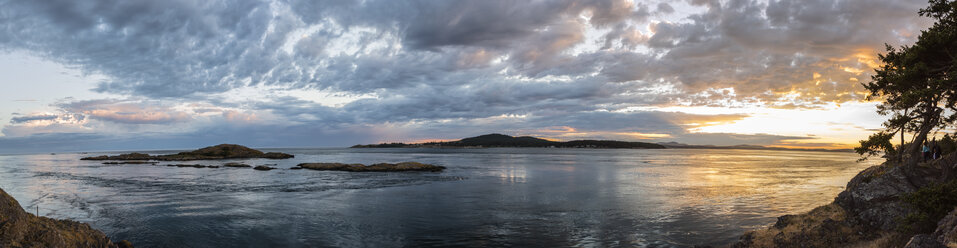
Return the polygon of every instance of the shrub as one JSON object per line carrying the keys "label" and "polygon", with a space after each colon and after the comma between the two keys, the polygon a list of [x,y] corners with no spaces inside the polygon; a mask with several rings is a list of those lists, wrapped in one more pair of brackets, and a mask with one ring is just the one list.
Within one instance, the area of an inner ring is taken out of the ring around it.
{"label": "shrub", "polygon": [[904,195],[901,200],[908,205],[913,211],[902,219],[900,228],[902,232],[910,234],[933,232],[936,227],[937,222],[957,206],[957,180],[952,180],[946,183],[934,184],[924,187],[913,193]]}

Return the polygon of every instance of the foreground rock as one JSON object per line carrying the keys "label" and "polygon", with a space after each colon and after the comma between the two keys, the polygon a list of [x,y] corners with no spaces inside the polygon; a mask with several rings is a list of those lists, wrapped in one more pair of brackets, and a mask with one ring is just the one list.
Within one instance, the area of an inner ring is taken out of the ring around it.
{"label": "foreground rock", "polygon": [[957,247],[957,208],[956,208],[939,221],[934,232],[930,234],[919,234],[912,237],[904,247],[907,248],[938,248]]}
{"label": "foreground rock", "polygon": [[957,212],[950,212],[957,204],[957,183],[953,167],[957,162],[957,152],[936,160],[911,167],[889,162],[866,169],[850,180],[845,190],[838,195],[832,203],[803,214],[781,216],[774,225],[765,230],[752,231],[742,236],[732,247],[901,247],[907,245],[911,247],[957,247]]}
{"label": "foreground rock", "polygon": [[416,162],[404,162],[395,164],[387,163],[379,163],[366,166],[362,164],[325,163],[303,163],[296,166],[305,169],[320,170],[347,171],[356,172],[385,172],[408,171],[426,171],[435,172],[444,170],[447,167],[420,163]]}
{"label": "foreground rock", "polygon": [[938,222],[937,228],[931,236],[942,245],[949,247],[957,247],[957,207],[945,217]]}
{"label": "foreground rock", "polygon": [[103,233],[92,228],[87,224],[66,220],[58,220],[45,217],[38,217],[25,212],[16,200],[0,188],[0,247],[133,247],[128,241],[122,241],[118,243],[114,243]]}
{"label": "foreground rock", "polygon": [[80,160],[145,160],[174,161],[201,160],[236,159],[258,158],[275,159],[284,159],[293,158],[293,155],[284,153],[270,152],[265,153],[261,151],[249,148],[244,146],[232,144],[221,144],[187,152],[181,152],[176,154],[160,155],[152,155],[140,153],[133,153],[110,156],[105,155],[93,157],[85,157]]}
{"label": "foreground rock", "polygon": [[258,165],[260,166],[256,166],[252,169],[257,170],[267,171],[269,170],[278,169],[274,167],[271,167],[263,165]]}

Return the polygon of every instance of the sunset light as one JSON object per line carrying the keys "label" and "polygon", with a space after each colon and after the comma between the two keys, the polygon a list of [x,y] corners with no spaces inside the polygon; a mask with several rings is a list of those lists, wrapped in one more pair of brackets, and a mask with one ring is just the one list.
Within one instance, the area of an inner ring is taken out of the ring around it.
{"label": "sunset light", "polygon": [[0,0],[0,247],[686,247],[957,247],[957,112],[957,0],[124,0]]}

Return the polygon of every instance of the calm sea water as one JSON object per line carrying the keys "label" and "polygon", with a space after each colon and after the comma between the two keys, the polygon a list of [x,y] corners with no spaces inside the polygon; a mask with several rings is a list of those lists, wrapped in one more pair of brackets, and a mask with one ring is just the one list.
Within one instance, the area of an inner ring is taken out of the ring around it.
{"label": "calm sea water", "polygon": [[[470,247],[531,246],[559,247],[568,246],[599,247],[616,246],[671,247],[725,244],[735,241],[743,232],[772,224],[779,215],[804,212],[833,200],[852,176],[875,162],[857,163],[854,153],[685,149],[651,150],[499,148],[484,149],[265,149],[296,154],[295,160],[239,160],[253,165],[274,164],[280,170],[258,171],[246,168],[181,168],[158,165],[108,165],[77,159],[103,153],[0,156],[0,186],[33,213],[39,205],[40,215],[86,222],[117,240],[128,239],[138,247],[402,247],[466,246]],[[445,172],[359,173],[286,169],[302,162],[372,163],[414,161],[448,166]],[[238,161],[199,162],[213,164]],[[150,151],[154,154],[176,151]]]}

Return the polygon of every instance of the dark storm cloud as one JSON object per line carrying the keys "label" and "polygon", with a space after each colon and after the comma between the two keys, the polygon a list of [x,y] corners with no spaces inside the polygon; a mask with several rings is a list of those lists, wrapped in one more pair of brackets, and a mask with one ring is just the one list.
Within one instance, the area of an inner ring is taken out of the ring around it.
{"label": "dark storm cloud", "polygon": [[53,120],[57,118],[58,117],[57,115],[47,114],[42,114],[40,115],[35,115],[27,116],[15,117],[11,118],[11,123],[17,124],[40,120]]}
{"label": "dark storm cloud", "polygon": [[[898,20],[913,17],[922,1],[813,1],[796,4],[789,1],[772,1],[768,4],[738,0],[709,4],[707,12],[689,17],[692,22],[651,24],[655,34],[642,39],[635,31],[649,15],[647,4],[616,1],[376,1],[283,1],[274,3],[255,1],[170,1],[156,2],[102,1],[8,1],[0,12],[5,48],[34,50],[53,59],[104,73],[112,78],[99,86],[98,91],[135,94],[156,97],[180,97],[193,94],[223,92],[236,87],[260,84],[330,87],[339,90],[365,92],[445,83],[463,72],[455,66],[465,53],[479,47],[492,56],[507,56],[503,64],[474,74],[489,76],[505,68],[519,76],[540,77],[557,74],[579,76],[602,72],[593,77],[614,81],[663,79],[692,91],[713,87],[740,87],[739,96],[756,96],[760,87],[778,90],[806,80],[819,68],[812,65],[826,59],[845,58],[862,46],[871,47],[896,40],[894,29],[908,29]],[[565,54],[568,49],[584,42],[585,25],[613,28],[607,38],[632,46],[643,43],[667,55],[599,51],[571,56]],[[396,53],[346,54],[326,51],[329,41],[364,26],[374,33],[357,36],[356,45],[365,46],[390,34],[400,44],[406,44]],[[293,31],[315,24],[325,25],[323,31],[298,39]],[[825,92],[835,93],[857,87],[848,82]],[[669,4],[658,4],[658,12],[671,13]],[[287,54],[282,47],[293,42],[294,54]],[[596,62],[613,67],[601,69],[587,66]],[[582,14],[591,16],[587,22],[579,19]]]}
{"label": "dark storm cloud", "polygon": [[657,11],[662,13],[669,14],[674,12],[675,11],[673,7],[667,3],[666,2],[662,2],[657,5]]}
{"label": "dark storm cloud", "polygon": [[[866,0],[826,1],[771,1],[767,4],[754,1],[734,0],[720,3],[713,1],[703,5],[709,7],[706,13],[691,16],[692,23],[659,23],[652,27],[657,31],[648,41],[649,46],[665,49],[665,56],[656,61],[658,65],[655,76],[673,76],[687,89],[697,91],[709,88],[734,88],[738,96],[753,96],[770,100],[764,91],[785,92],[795,88],[812,96],[825,95],[818,100],[837,101],[860,98],[860,95],[841,95],[858,89],[859,81],[850,79],[867,80],[866,76],[844,71],[842,67],[861,68],[862,72],[871,70],[856,55],[863,53],[870,56],[885,43],[895,44],[904,39],[913,39],[920,22],[914,11],[925,5],[925,1],[874,1]],[[821,80],[834,87],[819,88],[813,77],[814,73],[822,74]],[[640,76],[626,79],[641,79]]]}

